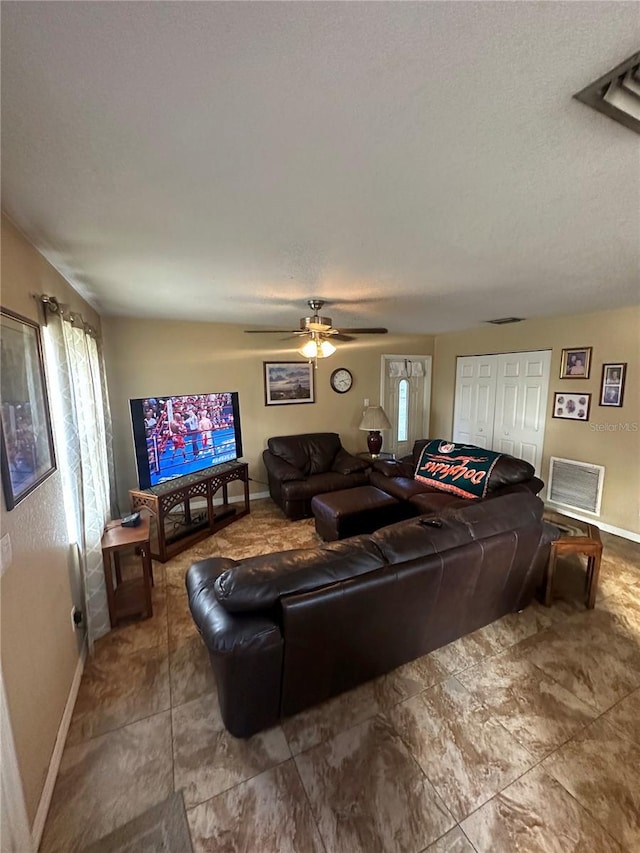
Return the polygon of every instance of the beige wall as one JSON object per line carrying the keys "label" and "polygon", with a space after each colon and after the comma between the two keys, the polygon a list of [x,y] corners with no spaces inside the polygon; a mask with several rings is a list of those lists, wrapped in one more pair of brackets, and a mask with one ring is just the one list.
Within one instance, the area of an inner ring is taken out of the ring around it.
{"label": "beige wall", "polygon": [[[353,452],[366,450],[366,435],[358,430],[365,397],[373,404],[379,403],[381,354],[386,353],[419,354],[430,355],[433,351],[433,338],[429,336],[364,336],[355,342],[340,346],[338,352],[328,359],[319,361],[316,376],[316,403],[268,407],[264,405],[263,362],[300,360],[294,349],[294,342],[283,342],[278,335],[246,335],[240,326],[205,323],[145,320],[130,318],[103,318],[103,327],[114,432],[115,454],[121,510],[128,508],[128,489],[137,487],[137,482],[128,399],[153,395],[232,390],[239,392],[244,454],[253,481],[252,492],[263,492],[268,488],[261,456],[268,436],[317,431],[334,431],[340,433],[344,445]],[[352,388],[347,394],[338,394],[329,387],[329,377],[334,368],[348,367],[355,377]]]}
{"label": "beige wall", "polygon": [[[68,566],[69,550],[60,473],[56,472],[9,513],[2,500],[0,512],[1,533],[10,535],[13,552],[13,562],[0,581],[0,645],[3,675],[29,819],[33,823],[65,705],[79,657],[79,635],[72,630],[70,619],[73,580]],[[82,312],[88,321],[99,328],[99,318],[4,217],[1,234],[2,248],[2,306],[33,320],[40,321],[39,308],[30,293],[49,293]]]}
{"label": "beige wall", "polygon": [[[632,307],[607,312],[533,320],[501,327],[485,327],[438,336],[435,343],[434,376],[432,395],[431,433],[435,436],[449,437],[452,432],[456,361],[457,356],[540,349],[552,349],[551,376],[548,400],[542,478],[548,479],[549,456],[556,456],[606,466],[601,521],[624,530],[640,533],[640,432],[636,431],[640,425],[639,373],[640,367],[640,308]],[[593,395],[589,423],[552,419],[553,392],[583,390]],[[603,362],[628,362],[624,404],[622,408],[602,407],[598,405]],[[559,380],[561,349],[593,346],[590,376],[588,380]],[[619,424],[629,424],[630,431],[609,428]]]}

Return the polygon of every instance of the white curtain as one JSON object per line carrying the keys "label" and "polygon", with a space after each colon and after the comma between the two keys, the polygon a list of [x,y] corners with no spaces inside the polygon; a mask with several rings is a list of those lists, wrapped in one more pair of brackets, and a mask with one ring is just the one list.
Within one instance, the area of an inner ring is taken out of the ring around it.
{"label": "white curtain", "polygon": [[404,377],[408,375],[406,360],[401,361],[393,361],[389,362],[388,369],[388,373],[390,378],[395,378]]}
{"label": "white curtain", "polygon": [[60,440],[64,442],[66,461],[63,472],[67,511],[72,513],[76,535],[89,648],[92,649],[94,641],[110,630],[110,625],[100,541],[106,524],[110,519],[113,505],[114,485],[111,446],[111,424],[104,379],[103,361],[96,339],[74,320],[73,316],[59,313],[48,314],[47,330],[53,351],[59,398],[56,408],[62,418]]}
{"label": "white curtain", "polygon": [[397,378],[411,376],[421,377],[424,376],[424,367],[422,361],[413,361],[406,359],[399,361],[390,361],[388,367],[388,374],[390,378]]}

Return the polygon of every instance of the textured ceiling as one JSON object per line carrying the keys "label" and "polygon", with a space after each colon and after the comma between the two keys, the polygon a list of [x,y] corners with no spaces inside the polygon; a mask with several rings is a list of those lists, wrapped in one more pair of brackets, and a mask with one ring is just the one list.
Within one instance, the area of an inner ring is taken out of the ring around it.
{"label": "textured ceiling", "polygon": [[333,304],[325,310],[337,325],[385,325],[397,332],[437,332],[464,328],[498,315],[534,316],[594,310],[640,302],[640,136],[572,99],[571,95],[637,50],[640,39],[640,4],[624,2],[378,2],[374,3],[2,2],[2,155],[3,209],[38,247],[102,313],[295,326],[309,296],[321,296]]}

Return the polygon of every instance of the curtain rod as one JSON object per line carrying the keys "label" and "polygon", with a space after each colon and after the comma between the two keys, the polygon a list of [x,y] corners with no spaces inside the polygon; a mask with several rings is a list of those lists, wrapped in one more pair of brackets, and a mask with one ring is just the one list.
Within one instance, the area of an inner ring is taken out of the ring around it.
{"label": "curtain rod", "polygon": [[34,298],[42,304],[45,314],[45,324],[47,311],[54,314],[59,314],[65,320],[71,323],[74,327],[83,329],[85,333],[94,338],[98,339],[98,334],[95,328],[86,322],[81,314],[76,311],[72,311],[68,305],[59,302],[57,297],[44,294],[32,294]]}

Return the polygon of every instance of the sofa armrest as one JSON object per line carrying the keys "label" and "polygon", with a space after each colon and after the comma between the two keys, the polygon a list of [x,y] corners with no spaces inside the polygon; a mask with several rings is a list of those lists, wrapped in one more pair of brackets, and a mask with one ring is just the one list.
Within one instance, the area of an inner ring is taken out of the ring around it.
{"label": "sofa armrest", "polygon": [[370,462],[365,459],[357,457],[349,453],[342,447],[336,455],[331,468],[332,472],[346,475],[366,470],[370,466]]}
{"label": "sofa armrest", "polygon": [[263,460],[268,473],[275,479],[281,482],[306,479],[303,473],[285,460],[268,450],[263,450]]}
{"label": "sofa armrest", "polygon": [[396,477],[413,478],[414,472],[414,466],[411,464],[402,460],[377,460],[372,461],[373,469],[387,477],[391,478]]}
{"label": "sofa armrest", "polygon": [[489,491],[485,499],[486,500],[505,495],[511,495],[524,493],[538,495],[544,486],[544,482],[535,476],[523,482],[506,485],[499,487],[493,491]]}
{"label": "sofa armrest", "polygon": [[237,737],[245,737],[276,724],[280,713],[281,674],[284,646],[280,627],[269,612],[242,614],[228,613],[215,598],[214,583],[220,572],[231,565],[236,565],[234,561],[214,558],[194,564],[188,571],[186,580],[191,613],[209,653],[211,665],[214,672],[221,715],[227,729]]}

